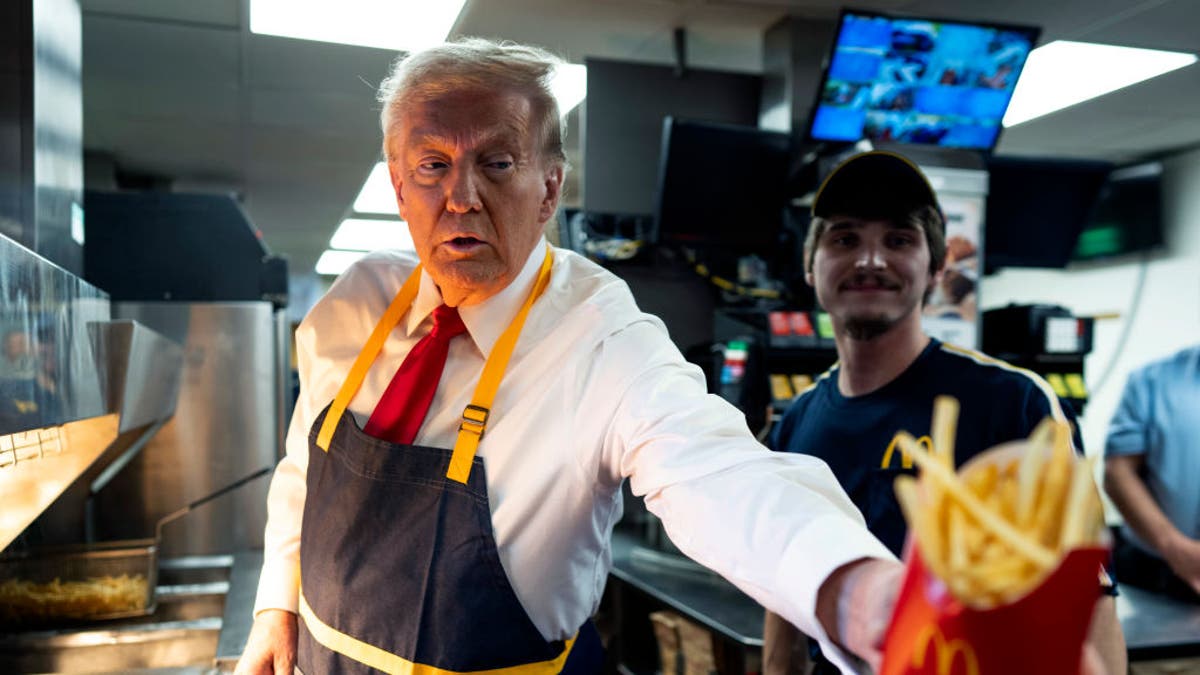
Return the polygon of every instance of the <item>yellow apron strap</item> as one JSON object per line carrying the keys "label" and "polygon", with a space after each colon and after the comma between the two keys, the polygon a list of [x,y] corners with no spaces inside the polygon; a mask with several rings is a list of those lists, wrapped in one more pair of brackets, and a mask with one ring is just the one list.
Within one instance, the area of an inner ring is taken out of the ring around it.
{"label": "yellow apron strap", "polygon": [[422,267],[418,264],[392,301],[357,357],[327,413],[317,438],[317,446],[327,452],[333,433],[342,415],[360,387],[369,369],[381,350],[389,334],[412,304],[418,292]]}
{"label": "yellow apron strap", "polygon": [[333,651],[384,673],[407,675],[556,675],[560,673],[573,646],[577,635],[566,642],[563,650],[555,659],[517,666],[465,673],[447,670],[413,662],[357,639],[339,631],[320,620],[314,613],[301,592],[299,598],[299,614],[305,626],[316,642]]}
{"label": "yellow apron strap", "polygon": [[548,284],[553,260],[551,248],[547,245],[546,254],[534,286],[517,315],[495,344],[485,366],[470,403],[464,411],[446,477],[466,485],[478,445],[484,433],[492,404],[527,316],[534,302],[544,291]]}

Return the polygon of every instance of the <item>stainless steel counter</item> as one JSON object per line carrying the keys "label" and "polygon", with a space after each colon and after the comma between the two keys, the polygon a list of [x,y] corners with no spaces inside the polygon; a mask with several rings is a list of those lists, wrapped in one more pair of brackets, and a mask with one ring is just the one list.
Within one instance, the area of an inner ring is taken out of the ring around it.
{"label": "stainless steel counter", "polygon": [[232,672],[245,646],[253,621],[253,609],[263,558],[262,550],[240,552],[235,554],[216,653],[216,667],[219,672]]}
{"label": "stainless steel counter", "polygon": [[[762,607],[726,581],[689,561],[668,560],[666,564],[655,561],[652,554],[639,547],[636,539],[627,533],[615,532],[613,538],[613,577],[646,594],[710,629],[723,638],[747,647],[762,647]],[[1200,656],[1200,605],[1191,605],[1126,585],[1121,587],[1117,602],[1117,612],[1125,637],[1131,661],[1192,656]]]}
{"label": "stainless steel counter", "polygon": [[724,579],[691,561],[667,554],[660,554],[640,546],[635,538],[627,533],[618,531],[613,534],[613,563],[612,576],[665,604],[687,617],[727,638],[747,647],[762,647],[763,608]]}
{"label": "stainless steel counter", "polygon": [[1117,599],[1117,612],[1125,637],[1131,661],[1190,656],[1200,656],[1200,604],[1189,604],[1124,584]]}

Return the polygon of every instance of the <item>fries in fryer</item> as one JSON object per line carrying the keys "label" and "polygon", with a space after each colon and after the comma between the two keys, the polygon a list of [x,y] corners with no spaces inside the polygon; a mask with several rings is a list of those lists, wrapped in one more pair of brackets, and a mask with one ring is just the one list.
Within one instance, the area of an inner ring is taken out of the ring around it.
{"label": "fries in fryer", "polygon": [[40,621],[53,619],[98,617],[145,609],[148,597],[147,579],[142,574],[96,577],[81,581],[62,581],[58,579],[43,583],[20,579],[8,579],[0,582],[0,621],[10,624],[26,621]]}

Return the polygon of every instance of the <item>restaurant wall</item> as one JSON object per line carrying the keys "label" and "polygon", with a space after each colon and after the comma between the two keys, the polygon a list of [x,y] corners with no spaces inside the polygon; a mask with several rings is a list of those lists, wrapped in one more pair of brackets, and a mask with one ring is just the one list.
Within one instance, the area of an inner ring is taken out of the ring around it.
{"label": "restaurant wall", "polygon": [[1165,251],[1097,263],[1076,264],[1061,270],[1006,269],[982,280],[981,301],[985,310],[1013,303],[1057,303],[1080,315],[1119,313],[1119,318],[1096,321],[1093,351],[1085,363],[1085,378],[1092,395],[1081,421],[1084,444],[1089,454],[1101,452],[1110,419],[1117,406],[1128,374],[1137,367],[1200,341],[1200,150],[1193,150],[1163,160],[1163,225],[1166,244]]}

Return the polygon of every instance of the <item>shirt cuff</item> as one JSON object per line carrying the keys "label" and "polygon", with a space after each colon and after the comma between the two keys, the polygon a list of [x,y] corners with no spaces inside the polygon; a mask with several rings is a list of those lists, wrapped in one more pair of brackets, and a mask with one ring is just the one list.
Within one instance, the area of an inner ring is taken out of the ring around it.
{"label": "shirt cuff", "polygon": [[298,598],[300,583],[299,566],[297,561],[289,559],[266,559],[261,570],[253,613],[255,617],[263,611],[270,609],[278,609],[298,613]]}
{"label": "shirt cuff", "polygon": [[812,638],[818,641],[825,656],[844,673],[859,673],[865,666],[860,659],[836,645],[826,633],[816,616],[817,596],[820,588],[833,572],[847,564],[861,559],[874,558],[895,561],[895,556],[877,539],[858,523],[845,518],[831,516],[809,523],[804,529],[805,541],[793,541],[786,550],[778,582],[782,597],[795,599],[795,604],[779,613]]}

